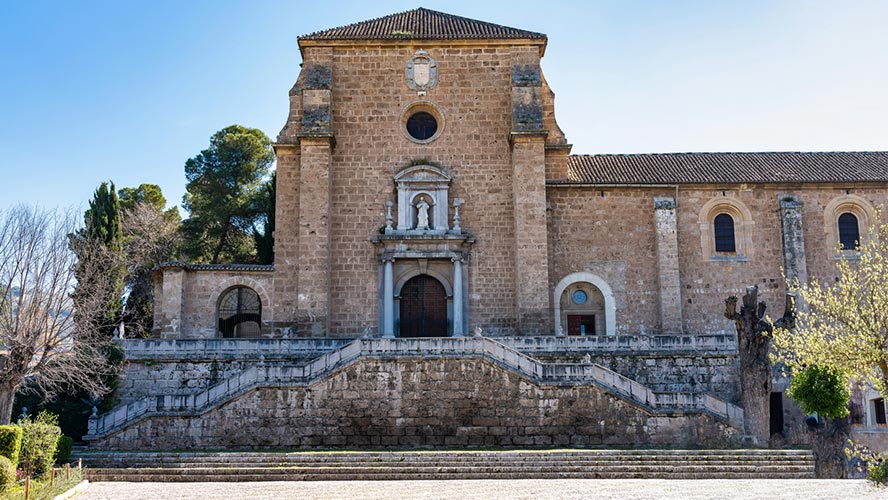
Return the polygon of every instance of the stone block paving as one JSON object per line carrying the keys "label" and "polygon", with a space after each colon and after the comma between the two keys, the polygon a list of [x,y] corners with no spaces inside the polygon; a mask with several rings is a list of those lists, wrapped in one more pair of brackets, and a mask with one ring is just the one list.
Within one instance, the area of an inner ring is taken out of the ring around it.
{"label": "stone block paving", "polygon": [[231,499],[376,500],[440,499],[455,500],[523,499],[560,500],[583,499],[628,500],[695,500],[714,499],[825,500],[853,499],[862,500],[888,498],[888,488],[877,488],[861,480],[603,480],[568,479],[564,480],[463,480],[441,481],[349,481],[220,483],[146,483],[100,482],[92,484],[84,493],[76,496],[75,500],[138,500]]}

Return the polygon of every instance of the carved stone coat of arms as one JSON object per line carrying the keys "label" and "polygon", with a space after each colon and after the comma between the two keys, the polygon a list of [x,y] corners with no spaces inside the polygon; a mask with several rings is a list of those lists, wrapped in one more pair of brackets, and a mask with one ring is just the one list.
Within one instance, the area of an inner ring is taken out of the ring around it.
{"label": "carved stone coat of arms", "polygon": [[408,87],[419,92],[424,92],[432,88],[437,84],[438,78],[438,64],[425,50],[419,49],[407,63],[405,71]]}

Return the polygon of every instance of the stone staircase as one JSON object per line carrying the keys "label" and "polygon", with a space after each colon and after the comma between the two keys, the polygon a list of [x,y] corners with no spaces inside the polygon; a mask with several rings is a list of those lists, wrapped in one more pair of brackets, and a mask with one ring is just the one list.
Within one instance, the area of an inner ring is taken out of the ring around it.
{"label": "stone staircase", "polygon": [[471,338],[377,339],[358,339],[324,354],[307,363],[298,365],[260,363],[197,394],[149,397],[117,407],[106,413],[90,418],[88,434],[83,438],[88,441],[96,440],[125,428],[142,419],[155,415],[197,415],[258,387],[309,385],[364,358],[433,357],[481,357],[537,384],[544,385],[594,385],[613,395],[656,414],[706,413],[737,428],[743,425],[743,409],[706,393],[656,392],[640,383],[599,365],[590,363],[544,363],[490,338]]}
{"label": "stone staircase", "polygon": [[603,450],[503,451],[410,451],[388,452],[216,452],[86,452],[78,454],[87,468],[86,477],[92,481],[148,481],[171,482],[366,480],[487,479],[560,479],[567,478],[600,479],[652,478],[667,479],[794,479],[815,478],[813,454],[807,450]]}

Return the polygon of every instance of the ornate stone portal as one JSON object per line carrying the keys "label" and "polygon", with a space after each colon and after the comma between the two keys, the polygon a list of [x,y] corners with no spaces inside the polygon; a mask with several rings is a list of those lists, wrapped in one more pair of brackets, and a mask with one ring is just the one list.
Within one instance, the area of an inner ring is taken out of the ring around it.
{"label": "ornate stone portal", "polygon": [[[468,328],[468,265],[469,250],[474,240],[472,236],[463,232],[459,223],[459,207],[463,205],[463,200],[454,200],[453,226],[449,226],[449,186],[452,179],[444,169],[429,165],[416,165],[404,169],[393,177],[397,187],[397,227],[393,226],[391,218],[392,201],[386,204],[386,224],[383,234],[372,236],[371,241],[376,247],[379,260],[379,330],[382,337],[389,338],[406,334],[408,320],[410,335],[439,336],[443,332],[451,336],[464,336]],[[443,294],[418,292],[414,279],[424,276],[435,278],[443,288]],[[415,311],[414,307],[426,307],[431,311],[443,311],[446,307],[446,326],[439,324],[443,319],[429,318],[428,329],[421,320],[417,327],[416,318],[422,320],[423,313]],[[401,296],[405,288],[410,290],[409,296]],[[415,297],[416,293],[422,293],[421,300]]]}

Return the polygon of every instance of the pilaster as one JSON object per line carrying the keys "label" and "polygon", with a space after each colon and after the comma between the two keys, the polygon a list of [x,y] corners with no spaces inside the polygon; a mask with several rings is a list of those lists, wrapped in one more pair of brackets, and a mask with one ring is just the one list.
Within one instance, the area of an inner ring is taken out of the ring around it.
{"label": "pilaster", "polygon": [[162,268],[162,301],[160,305],[161,310],[160,333],[161,338],[178,338],[182,336],[181,330],[184,310],[184,291],[185,269],[180,265],[170,265]]}
{"label": "pilaster", "polygon": [[274,233],[274,265],[273,284],[274,318],[269,318],[276,335],[288,337],[295,333],[293,329],[297,315],[297,295],[299,252],[299,235],[300,171],[301,157],[298,143],[290,144],[278,143],[274,145],[277,163],[276,170],[276,196],[275,211],[276,226]]}
{"label": "pilaster", "polygon": [[808,281],[804,241],[802,214],[802,206],[797,196],[784,194],[779,196],[784,271],[785,277],[789,282],[797,282],[805,285]]}
{"label": "pilaster", "polygon": [[331,190],[332,178],[331,174],[333,137],[301,136],[300,141],[300,173],[297,257],[298,274],[297,289],[297,329],[299,335],[324,336],[329,333],[329,317],[331,257],[330,244],[331,239],[330,224]]}
{"label": "pilaster", "polygon": [[661,332],[665,334],[682,333],[682,312],[680,290],[680,276],[678,252],[676,206],[675,199],[671,197],[655,197],[654,201],[655,209],[655,220],[657,235],[657,253],[659,288]]}
{"label": "pilaster", "polygon": [[522,52],[513,55],[512,80],[512,110],[513,118],[511,138],[515,242],[515,288],[517,327],[519,335],[538,335],[551,334],[549,300],[546,194],[546,143],[547,131],[543,129],[542,82],[538,58],[534,60],[532,54]]}

